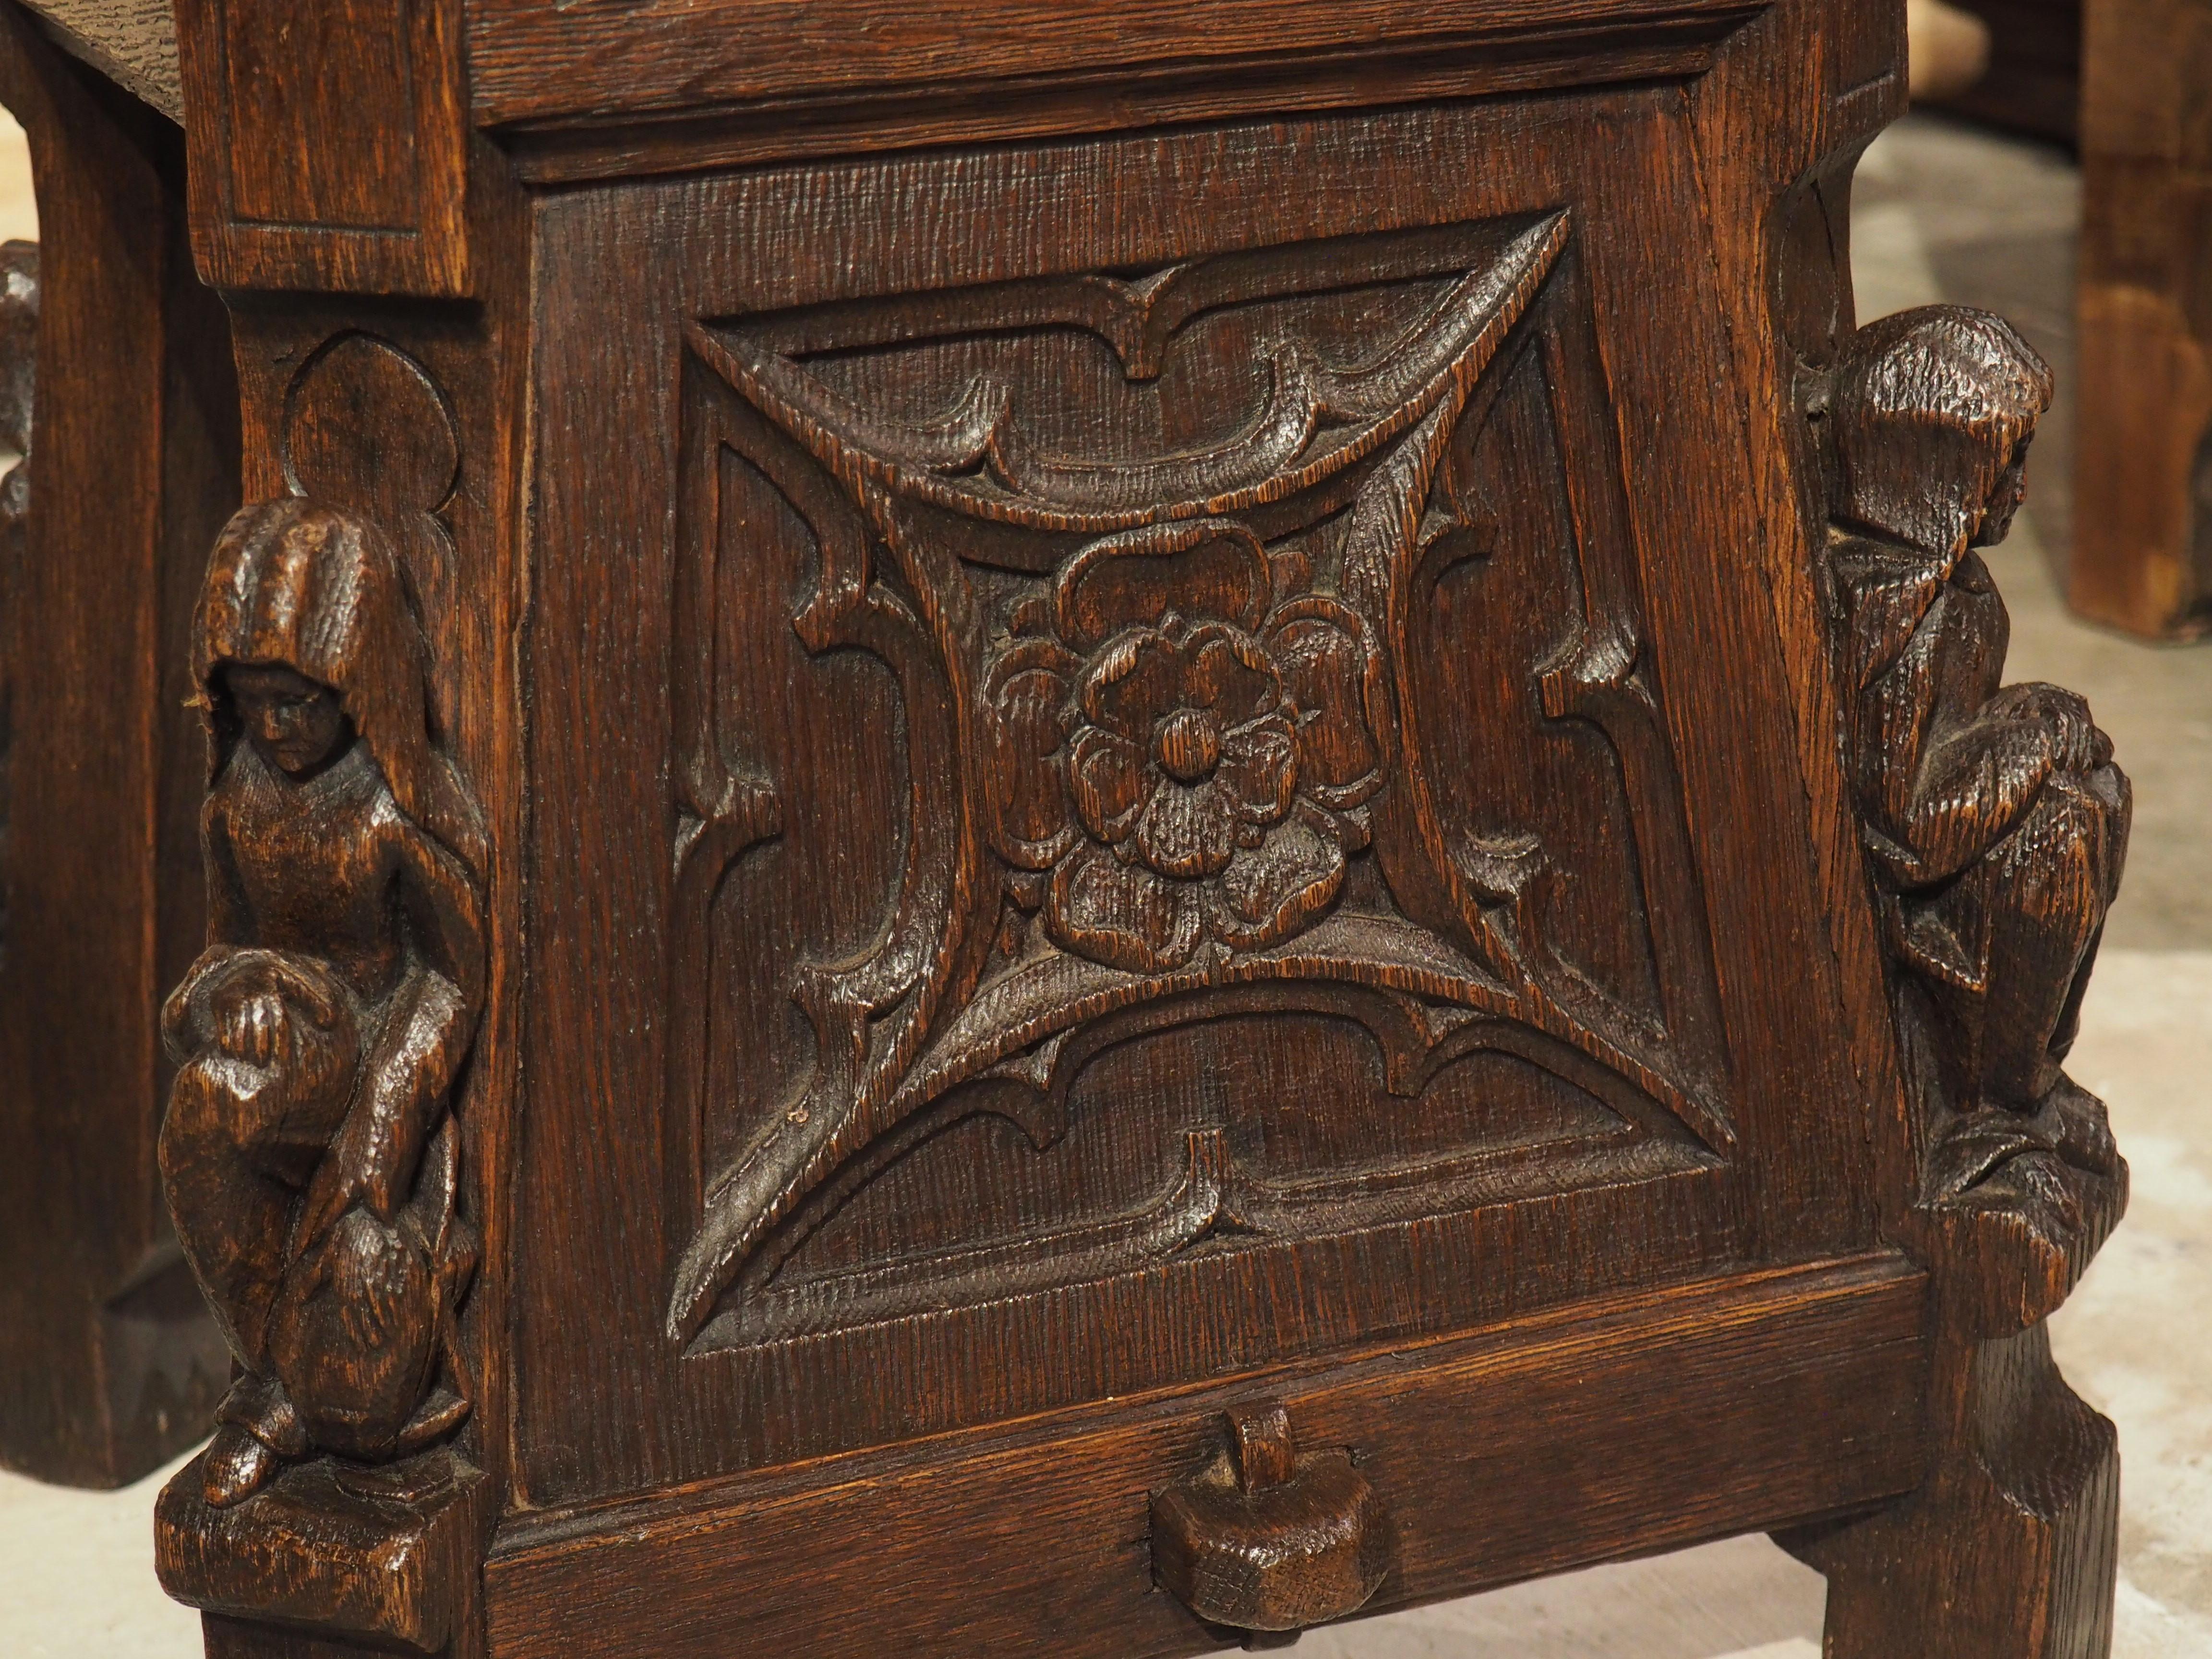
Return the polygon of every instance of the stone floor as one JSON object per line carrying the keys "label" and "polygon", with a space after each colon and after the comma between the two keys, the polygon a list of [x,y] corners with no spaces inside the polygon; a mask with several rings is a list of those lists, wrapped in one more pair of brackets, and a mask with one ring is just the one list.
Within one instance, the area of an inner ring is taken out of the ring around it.
{"label": "stone floor", "polygon": [[[2011,315],[2060,370],[2063,398],[2035,451],[2030,505],[2014,538],[1992,561],[2014,613],[2014,678],[2051,678],[2086,692],[2137,783],[2138,813],[2126,894],[2115,911],[2071,1069],[2107,1102],[2136,1181],[2131,1214],[2054,1326],[2054,1345],[2076,1389],[2119,1423],[2125,1469],[2118,1642],[2118,1659],[2212,1659],[2212,650],[2149,647],[2073,623],[2058,605],[2055,577],[2069,529],[2070,415],[2063,394],[2070,368],[2070,285],[2079,175],[2058,153],[1915,117],[1876,143],[1860,171],[1855,255],[1863,317],[1937,299],[1984,304]],[[1297,1651],[1318,1659],[1817,1659],[1823,1592],[1820,1577],[1757,1538],[1564,1577],[1310,1635]],[[161,1475],[114,1495],[60,1492],[0,1474],[0,1651],[23,1659],[187,1659],[198,1651],[195,1620],[161,1597],[151,1576],[150,1509]],[[20,162],[0,166],[0,236],[31,234]]]}

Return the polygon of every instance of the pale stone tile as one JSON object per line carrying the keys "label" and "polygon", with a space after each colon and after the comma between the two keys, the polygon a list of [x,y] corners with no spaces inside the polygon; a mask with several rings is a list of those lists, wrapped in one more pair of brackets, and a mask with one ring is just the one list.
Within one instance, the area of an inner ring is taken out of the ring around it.
{"label": "pale stone tile", "polygon": [[154,1575],[153,1506],[161,1486],[184,1459],[175,1465],[117,1492],[88,1492],[43,1485],[0,1470],[0,1652],[13,1659],[201,1659],[198,1615],[165,1597]]}

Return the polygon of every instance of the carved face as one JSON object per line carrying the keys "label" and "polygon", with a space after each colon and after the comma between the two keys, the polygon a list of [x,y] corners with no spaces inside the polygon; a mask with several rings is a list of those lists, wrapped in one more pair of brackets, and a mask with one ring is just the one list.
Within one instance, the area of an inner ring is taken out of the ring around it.
{"label": "carved face", "polygon": [[2001,543],[2008,532],[2025,495],[2025,469],[2030,440],[2024,440],[2017,445],[1991,490],[1981,520],[1972,538],[1972,545],[1989,546]]}
{"label": "carved face", "polygon": [[225,669],[225,683],[244,731],[266,760],[295,781],[308,778],[343,755],[355,738],[352,726],[336,691],[280,665],[233,665]]}

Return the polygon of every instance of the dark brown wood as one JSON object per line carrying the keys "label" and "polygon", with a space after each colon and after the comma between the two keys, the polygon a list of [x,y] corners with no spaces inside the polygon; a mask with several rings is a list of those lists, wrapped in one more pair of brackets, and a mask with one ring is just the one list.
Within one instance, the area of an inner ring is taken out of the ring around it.
{"label": "dark brown wood", "polygon": [[2212,627],[2212,346],[2200,296],[2212,265],[2212,239],[2205,216],[2208,136],[2212,127],[2212,20],[2200,5],[2162,0],[2094,0],[2088,11],[2083,134],[2083,226],[2076,314],[2079,371],[2075,528],[2068,599],[2081,614],[2152,638],[2193,638]]}
{"label": "dark brown wood", "polygon": [[242,508],[218,539],[193,627],[191,664],[210,750],[203,821],[210,942],[163,1009],[163,1028],[179,1068],[161,1131],[161,1172],[184,1250],[222,1327],[240,1370],[198,1470],[207,1504],[225,1509],[258,1492],[285,1462],[323,1451],[374,1464],[410,1455],[451,1434],[472,1405],[453,1323],[477,1267],[478,1235],[459,1215],[459,1132],[448,1103],[472,1045],[484,995],[483,824],[476,796],[433,729],[426,648],[398,556],[380,528],[362,517],[296,495]]}
{"label": "dark brown wood", "polygon": [[[197,1],[182,17],[199,257],[233,307],[251,511],[217,550],[199,671],[221,742],[210,805],[216,946],[174,1006],[190,1055],[165,1139],[180,1226],[246,1368],[219,1445],[164,1494],[160,1558],[220,1656],[717,1652],[1171,1655],[1745,1529],[1783,1528],[1836,1577],[1835,1643],[1879,1649],[1893,1536],[1979,1547],[2094,1648],[2110,1486],[2036,1334],[2120,1212],[2125,1178],[2096,1105],[2056,1073],[2125,838],[2124,787],[2075,701],[1999,687],[2003,615],[1969,548],[2048,389],[2001,324],[1948,314],[1857,333],[1847,276],[1850,165],[1903,100],[1899,17],[1837,0],[1030,5],[925,15],[866,3],[335,7],[288,37],[246,0]],[[407,1217],[387,1286],[318,1277],[331,1237]],[[1957,1652],[2029,1654],[2019,1616],[1969,1601],[1945,1618]],[[416,983],[446,1010],[386,1066],[371,1030]],[[356,804],[276,815],[349,764],[373,784]],[[466,875],[386,881],[380,836]],[[311,649],[325,587],[361,640]],[[482,819],[432,799],[443,775],[469,779]],[[473,1289],[437,1267],[483,1239]],[[298,601],[261,614],[248,567]],[[2008,1492],[2051,1501],[2008,1533]]]}
{"label": "dark brown wood", "polygon": [[1206,1623],[1258,1634],[1288,1632],[1356,1613],[1372,1598],[1393,1568],[1396,1540],[1387,1508],[1346,1449],[1299,1455],[1287,1411],[1277,1401],[1224,1413],[1226,1445],[1213,1465],[1154,1494],[1149,1512],[1154,1578]]}
{"label": "dark brown wood", "polygon": [[1899,969],[1899,1019],[1909,1052],[1934,1062],[1923,1085],[1932,1197],[1953,1199],[2020,1164],[2056,1161],[2093,1180],[2118,1168],[2102,1106],[2061,1072],[2124,857],[2132,793],[2082,699],[2050,684],[2001,685],[2009,619],[1978,549],[2003,540],[2023,495],[2029,444],[2052,391],[2049,368],[2002,319],[1960,307],[1932,307],[1887,317],[1854,337],[1818,412],[1833,463],[1833,527],[1828,554],[1850,726],[1846,740],[1890,951]]}
{"label": "dark brown wood", "polygon": [[[2047,1333],[2039,1321],[2008,1336],[1981,1341],[1954,1306],[1945,1306],[1929,1401],[1936,1458],[1925,1482],[1910,1500],[1865,1519],[1782,1533],[1778,1540],[1829,1577],[1826,1651],[1835,1659],[1870,1659],[1917,1649],[1973,1658],[2033,1655],[2034,1659],[2100,1659],[2112,1650],[2120,1477],[2114,1427],[2067,1389],[2051,1358]],[[1938,1275],[1975,1279],[1986,1270],[1982,1263],[1939,1261]]]}
{"label": "dark brown wood", "polygon": [[168,0],[37,0],[27,8],[39,15],[51,38],[180,125],[183,118],[182,89],[173,8]]}
{"label": "dark brown wood", "polygon": [[[1280,3],[1241,4],[1200,13],[1159,0],[1112,5],[1103,0],[997,0],[987,19],[909,13],[874,0],[844,0],[726,13],[674,0],[595,0],[552,11],[522,0],[480,0],[468,13],[472,104],[477,118],[493,128],[731,112],[783,102],[805,112],[861,94],[970,95],[983,87],[1030,89],[1048,82],[1073,89],[1263,76],[1277,84],[1276,101],[1297,106],[1306,73],[1370,54],[1398,69],[1421,55],[1594,57],[1639,33],[1712,37],[1756,9],[1743,0],[1502,0],[1473,18],[1411,0],[1364,0],[1328,9]],[[736,35],[723,25],[733,15],[746,23]]]}
{"label": "dark brown wood", "polygon": [[[1464,1337],[1319,1358],[1237,1381],[768,1473],[629,1504],[550,1513],[510,1526],[486,1566],[493,1652],[535,1659],[596,1659],[628,1651],[643,1629],[665,1659],[726,1654],[733,1629],[772,1647],[868,1652],[907,1650],[1011,1659],[1034,1654],[1041,1629],[1079,1659],[1141,1659],[1216,1650],[1236,1638],[1206,1628],[1152,1581],[1149,1495],[1205,1468],[1219,1451],[1221,1412],[1263,1393],[1283,1401],[1307,1445],[1357,1447],[1359,1470],[1392,1509],[1399,1561],[1372,1607],[1410,1606],[1632,1553],[1662,1549],[1864,1504],[1915,1486],[1921,1469],[1926,1281],[1899,1259],[1881,1257],[1748,1276],[1542,1316]],[[829,1556],[841,1561],[839,1596],[825,1604],[809,1567]],[[981,1561],[1019,1562],[1013,1574],[979,1571]],[[751,1587],[739,1613],[730,1599],[735,1584]]]}
{"label": "dark brown wood", "polygon": [[238,499],[237,404],[223,308],[194,281],[185,241],[180,134],[57,49],[19,8],[0,9],[0,98],[28,132],[43,241],[7,257],[7,443],[32,457],[10,472],[0,505],[0,795],[6,805],[0,876],[0,1462],[52,1479],[106,1486],[136,1478],[199,1437],[228,1367],[167,1224],[155,1165],[155,1139],[167,1073],[153,1023],[161,992],[189,960],[204,926],[192,827],[200,786],[184,700],[183,629],[210,535]]}
{"label": "dark brown wood", "polygon": [[194,249],[206,280],[224,288],[336,289],[360,294],[459,295],[471,291],[465,214],[468,149],[462,124],[458,0],[343,0],[302,8],[287,0],[181,0],[176,10],[183,89],[189,107]]}
{"label": "dark brown wood", "polygon": [[1887,318],[1855,335],[1808,399],[1829,457],[1832,515],[1828,557],[1850,726],[1846,738],[1893,969],[1893,991],[1908,1083],[1917,1097],[1924,1168],[1916,1230],[1936,1287],[1929,1477],[1909,1499],[1868,1519],[1784,1534],[1784,1541],[1830,1577],[1826,1652],[1841,1659],[1920,1648],[1976,1659],[1978,1656],[2094,1656],[2109,1652],[2117,1559],[2118,1457],[2113,1428],[2067,1389],[2051,1361],[2045,1327],[2124,1209],[2128,1178],[2099,1102],[2061,1071],[2125,850],[2130,790],[2081,699],[2047,684],[2000,687],[2009,623],[1978,548],[2003,540],[2023,495],[2029,442],[2052,392],[2049,368],[2002,319],[1960,307],[1930,307]]}
{"label": "dark brown wood", "polygon": [[236,1614],[311,1627],[339,1639],[434,1655],[471,1636],[479,1614],[473,1589],[491,1518],[489,1481],[481,1471],[450,1451],[436,1450],[383,1468],[349,1468],[328,1460],[294,1467],[251,1507],[212,1507],[191,1480],[173,1480],[161,1496],[156,1519],[157,1571],[170,1593],[216,1616]]}

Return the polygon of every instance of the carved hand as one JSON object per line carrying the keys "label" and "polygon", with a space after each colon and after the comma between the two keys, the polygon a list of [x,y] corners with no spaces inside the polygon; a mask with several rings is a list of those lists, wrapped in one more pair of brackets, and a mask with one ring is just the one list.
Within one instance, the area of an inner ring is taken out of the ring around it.
{"label": "carved hand", "polygon": [[237,953],[234,946],[218,943],[204,949],[185,976],[165,1000],[161,1014],[161,1034],[173,1057],[180,1060],[187,1057],[187,1049],[193,1045],[188,1030],[191,1021],[193,995],[205,979]]}
{"label": "carved hand", "polygon": [[1986,713],[1999,718],[2028,720],[2042,725],[2052,736],[2055,763],[2060,770],[2086,772],[2111,760],[2111,742],[2095,726],[2086,701],[2078,695],[2053,684],[2031,682],[2005,688],[1987,705]]}
{"label": "carved hand", "polygon": [[270,1065],[285,1047],[290,1034],[290,1016],[281,997],[265,988],[231,1004],[222,1011],[218,1039],[224,1052],[233,1057],[264,1067]]}

